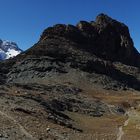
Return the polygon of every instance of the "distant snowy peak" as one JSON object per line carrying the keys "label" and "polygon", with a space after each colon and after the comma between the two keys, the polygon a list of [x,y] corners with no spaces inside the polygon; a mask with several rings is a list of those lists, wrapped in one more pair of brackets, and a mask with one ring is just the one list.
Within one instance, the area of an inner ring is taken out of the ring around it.
{"label": "distant snowy peak", "polygon": [[5,40],[0,40],[0,60],[4,60],[7,59],[12,58],[21,53],[22,51],[15,42],[13,42]]}

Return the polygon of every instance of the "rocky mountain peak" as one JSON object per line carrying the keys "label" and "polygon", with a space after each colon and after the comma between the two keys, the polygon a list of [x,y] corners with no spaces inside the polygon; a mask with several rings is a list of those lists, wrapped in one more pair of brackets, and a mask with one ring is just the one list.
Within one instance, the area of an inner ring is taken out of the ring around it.
{"label": "rocky mountain peak", "polygon": [[7,59],[14,57],[22,52],[22,51],[15,42],[4,40],[0,40],[0,60],[4,60]]}
{"label": "rocky mountain peak", "polygon": [[105,14],[102,13],[98,15],[95,20],[94,24],[91,25],[95,26],[97,29],[97,27],[101,29],[107,28],[107,31],[110,27],[110,30],[113,29],[118,33],[123,34],[130,36],[128,27],[123,23],[120,22],[112,18]]}
{"label": "rocky mountain peak", "polygon": [[[39,43],[40,42],[44,42],[44,41],[48,44],[47,47],[43,47],[44,51],[43,49],[38,47],[38,50],[42,50],[43,54],[46,55],[45,51],[46,53],[50,52],[50,46],[52,52],[52,49],[58,51],[55,46],[59,46],[59,50],[64,50],[60,52],[62,52],[71,48],[72,47],[73,48],[84,49],[84,51],[89,52],[92,56],[93,54],[105,60],[116,61],[117,61],[130,65],[136,66],[140,66],[140,56],[137,50],[135,49],[133,41],[131,38],[128,27],[124,24],[104,14],[99,14],[96,18],[96,20],[91,22],[85,21],[80,21],[76,26],[72,25],[58,24],[53,26],[46,29],[41,36]],[[38,53],[34,47],[33,48],[29,50],[34,50],[34,54]],[[75,45],[70,45],[70,44],[74,44]],[[53,55],[53,52],[50,53]]]}
{"label": "rocky mountain peak", "polygon": [[97,16],[95,22],[99,24],[108,23],[112,23],[117,21],[115,20],[114,20],[110,17],[107,15],[103,13],[102,13],[98,15]]}

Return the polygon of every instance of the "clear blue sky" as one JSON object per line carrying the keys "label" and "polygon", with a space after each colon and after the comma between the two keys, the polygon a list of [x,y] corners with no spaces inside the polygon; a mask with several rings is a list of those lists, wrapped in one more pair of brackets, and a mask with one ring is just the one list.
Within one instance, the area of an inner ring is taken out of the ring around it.
{"label": "clear blue sky", "polygon": [[0,0],[0,38],[9,40],[17,42],[20,48],[24,50],[30,47],[37,42],[43,30],[49,26],[53,25],[57,23],[66,23],[76,24],[80,20],[86,20],[90,21],[95,19],[96,15],[103,12],[116,19],[123,22],[129,26],[130,32],[135,44],[135,46],[140,52],[140,0]]}

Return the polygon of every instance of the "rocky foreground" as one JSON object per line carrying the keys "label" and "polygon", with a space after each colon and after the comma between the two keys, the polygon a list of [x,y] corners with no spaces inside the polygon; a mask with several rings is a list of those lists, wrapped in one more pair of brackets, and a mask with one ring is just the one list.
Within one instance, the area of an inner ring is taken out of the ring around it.
{"label": "rocky foreground", "polygon": [[127,26],[103,14],[97,16],[95,21],[88,22],[84,21],[80,21],[76,26],[59,24],[46,29],[41,36],[39,41],[32,47],[28,50],[22,53],[15,58],[0,62],[0,117],[0,139],[5,140],[57,140],[96,140],[94,139],[103,140],[138,140],[140,135],[139,133],[140,125],[139,108],[140,98],[140,55],[134,46]]}

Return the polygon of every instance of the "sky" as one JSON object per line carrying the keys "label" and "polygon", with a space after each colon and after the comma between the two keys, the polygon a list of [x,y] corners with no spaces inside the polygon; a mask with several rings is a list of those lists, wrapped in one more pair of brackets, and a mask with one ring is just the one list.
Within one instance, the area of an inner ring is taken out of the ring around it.
{"label": "sky", "polygon": [[85,20],[90,21],[95,20],[96,16],[100,13],[105,13],[113,18],[126,24],[129,28],[131,36],[133,39],[135,47],[140,51],[140,0],[0,0],[0,38],[4,40],[8,40],[16,42],[21,49],[25,50],[29,48],[39,40],[40,36],[44,29],[55,24],[60,23],[67,24],[71,24],[75,25],[77,23],[81,20]]}

